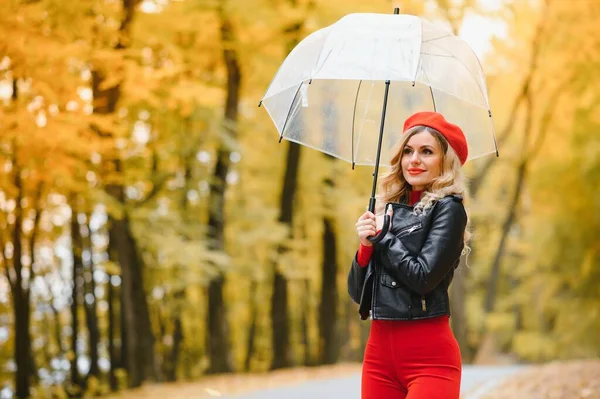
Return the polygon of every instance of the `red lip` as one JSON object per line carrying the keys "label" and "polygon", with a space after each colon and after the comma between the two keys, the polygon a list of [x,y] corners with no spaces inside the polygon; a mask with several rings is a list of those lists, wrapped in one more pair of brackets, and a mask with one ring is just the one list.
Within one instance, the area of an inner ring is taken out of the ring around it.
{"label": "red lip", "polygon": [[415,174],[414,175],[422,173],[426,171],[421,169],[415,168],[410,168],[406,170],[411,174]]}

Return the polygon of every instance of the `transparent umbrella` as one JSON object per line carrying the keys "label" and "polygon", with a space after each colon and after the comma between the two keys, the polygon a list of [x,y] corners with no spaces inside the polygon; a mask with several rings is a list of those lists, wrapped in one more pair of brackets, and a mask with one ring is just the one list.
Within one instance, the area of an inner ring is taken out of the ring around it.
{"label": "transparent umbrella", "polygon": [[376,183],[379,165],[387,165],[393,148],[400,137],[404,120],[414,113],[421,111],[436,111],[442,113],[447,120],[460,126],[466,135],[469,148],[469,160],[491,153],[498,154],[484,73],[477,57],[468,44],[445,29],[419,17],[410,15],[400,15],[397,8],[393,14],[356,13],[347,15],[335,23],[311,34],[299,43],[286,58],[277,72],[260,103],[267,111],[276,127],[280,138],[298,143],[347,161],[353,165],[375,165],[372,195],[368,208],[374,211]]}

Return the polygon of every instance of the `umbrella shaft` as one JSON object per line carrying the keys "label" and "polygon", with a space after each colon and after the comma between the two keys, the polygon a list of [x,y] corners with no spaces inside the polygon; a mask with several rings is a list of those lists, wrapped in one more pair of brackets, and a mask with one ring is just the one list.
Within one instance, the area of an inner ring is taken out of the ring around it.
{"label": "umbrella shaft", "polygon": [[386,84],[385,88],[384,97],[380,127],[380,131],[378,140],[378,144],[376,158],[375,167],[373,175],[373,183],[371,197],[369,203],[369,211],[374,213],[376,200],[375,199],[377,184],[377,180],[380,161],[381,149],[382,145],[386,112],[390,81],[388,80],[384,83]]}

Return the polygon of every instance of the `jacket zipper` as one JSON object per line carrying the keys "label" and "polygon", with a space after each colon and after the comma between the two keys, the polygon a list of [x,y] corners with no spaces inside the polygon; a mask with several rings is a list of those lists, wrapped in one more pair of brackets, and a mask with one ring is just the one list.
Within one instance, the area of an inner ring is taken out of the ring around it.
{"label": "jacket zipper", "polygon": [[422,310],[425,312],[427,310],[425,297],[422,297],[421,300]]}
{"label": "jacket zipper", "polygon": [[419,228],[421,228],[423,224],[419,223],[409,227],[402,230],[398,233],[398,236],[402,235],[406,235],[411,233]]}

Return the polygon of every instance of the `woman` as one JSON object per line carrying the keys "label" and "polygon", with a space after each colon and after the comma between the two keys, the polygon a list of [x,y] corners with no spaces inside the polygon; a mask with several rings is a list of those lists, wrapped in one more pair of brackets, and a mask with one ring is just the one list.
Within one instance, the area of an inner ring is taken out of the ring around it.
{"label": "woman", "polygon": [[[466,228],[468,219],[462,200],[466,193],[461,168],[469,155],[465,136],[459,127],[448,122],[440,113],[422,112],[407,118],[397,152],[391,159],[391,170],[382,180],[376,217],[372,212],[365,212],[356,223],[360,246],[348,276],[348,289],[353,300],[359,304],[359,312],[363,319],[370,318],[372,322],[364,358],[362,376],[362,399],[459,399],[461,368],[460,350],[449,326],[450,309],[448,295],[448,288],[468,238]],[[392,225],[382,240],[374,245],[367,238],[377,234],[378,221],[385,211],[391,216]]]}

